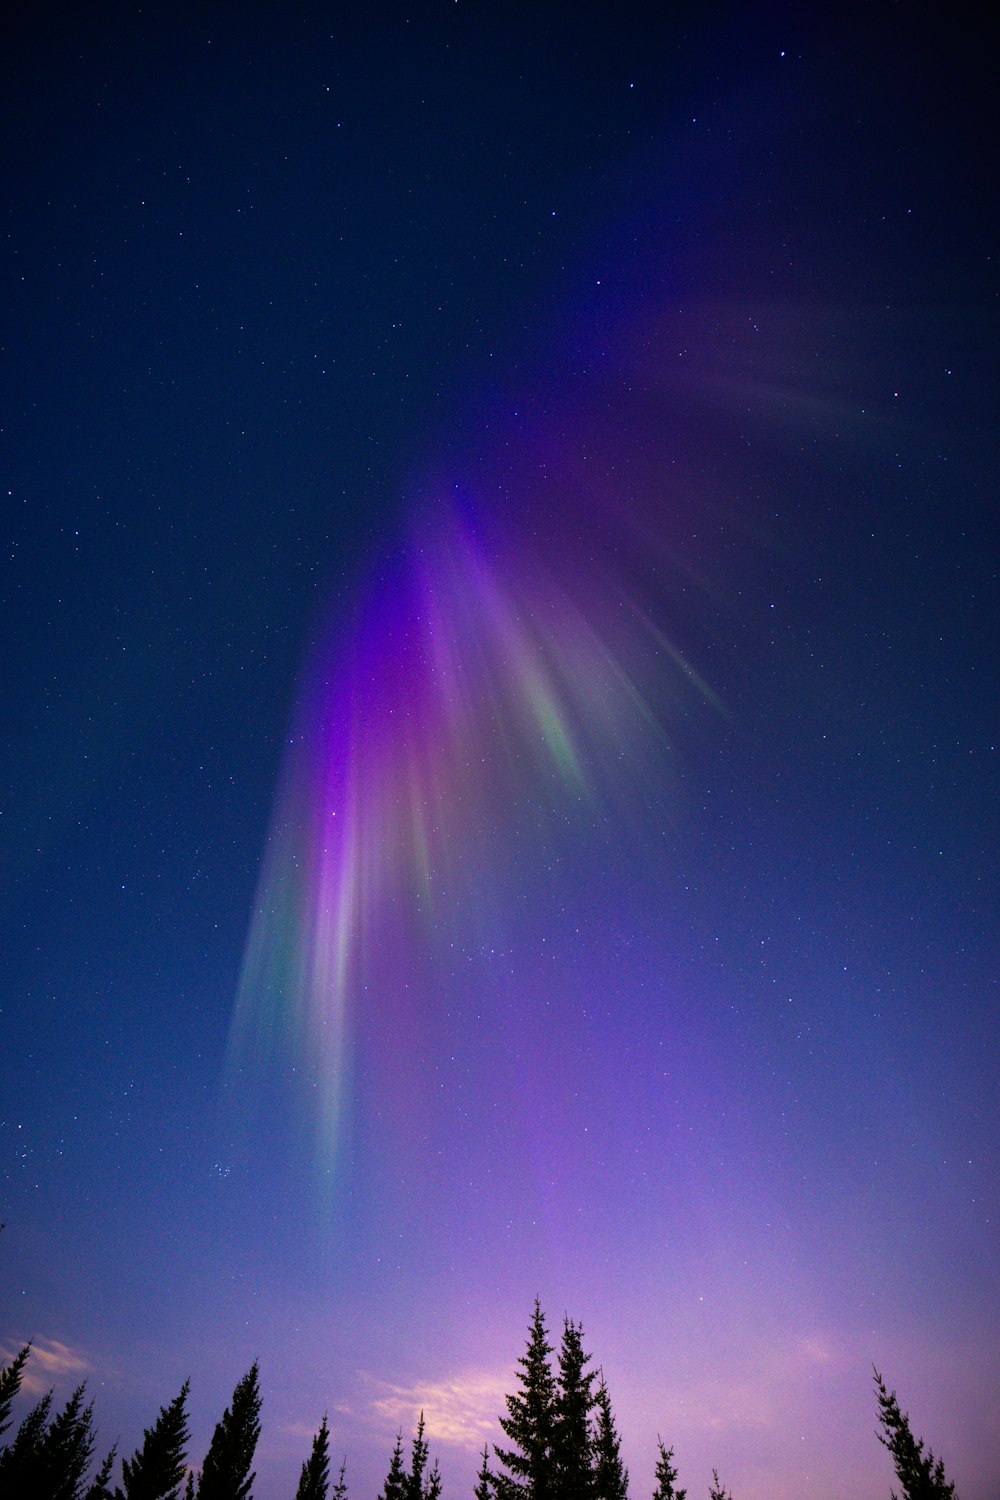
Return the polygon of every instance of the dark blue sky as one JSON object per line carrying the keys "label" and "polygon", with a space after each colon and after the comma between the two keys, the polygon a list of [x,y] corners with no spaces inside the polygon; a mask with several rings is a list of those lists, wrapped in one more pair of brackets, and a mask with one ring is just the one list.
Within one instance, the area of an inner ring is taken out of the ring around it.
{"label": "dark blue sky", "polygon": [[[394,1433],[424,1403],[450,1495],[462,1493],[511,1380],[532,1299],[582,1318],[620,1414],[637,1498],[650,1489],[656,1431],[676,1445],[683,1483],[702,1488],[714,1463],[740,1500],[844,1493],[875,1497],[889,1486],[867,1381],[875,1359],[970,1500],[996,1500],[996,765],[995,120],[983,38],[969,21],[874,5],[811,19],[795,7],[488,7],[462,3],[344,11],[124,6],[95,15],[20,6],[3,36],[3,658],[0,905],[0,1346],[33,1338],[61,1392],[87,1373],[103,1435],[126,1447],[190,1373],[197,1460],[236,1378],[260,1354],[267,1402],[259,1495],[286,1491],[324,1409],[359,1496],[380,1482]],[[319,973],[330,902],[343,914],[342,973],[317,1020],[292,974]],[[331,875],[319,832],[352,815]],[[334,1017],[343,1051],[313,1045]],[[289,966],[265,994],[258,963]]]}

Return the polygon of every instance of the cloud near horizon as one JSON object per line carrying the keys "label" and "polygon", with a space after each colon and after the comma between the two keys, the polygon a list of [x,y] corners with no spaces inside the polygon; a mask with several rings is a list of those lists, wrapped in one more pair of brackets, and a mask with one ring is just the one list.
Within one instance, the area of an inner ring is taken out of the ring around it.
{"label": "cloud near horizon", "polygon": [[369,1376],[367,1381],[376,1390],[369,1407],[379,1425],[408,1433],[415,1425],[420,1412],[424,1412],[426,1435],[429,1441],[477,1452],[498,1433],[498,1414],[505,1409],[505,1396],[509,1383],[509,1372],[471,1369],[446,1379],[402,1386]]}

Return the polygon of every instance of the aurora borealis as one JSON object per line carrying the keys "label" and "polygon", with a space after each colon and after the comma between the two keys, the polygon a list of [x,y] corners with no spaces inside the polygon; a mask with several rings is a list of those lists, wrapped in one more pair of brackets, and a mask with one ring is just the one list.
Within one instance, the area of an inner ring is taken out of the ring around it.
{"label": "aurora borealis", "polygon": [[[349,1089],[351,1014],[371,987],[369,970],[391,948],[396,956],[382,986],[392,994],[413,987],[422,1013],[433,1007],[433,976],[468,922],[479,922],[481,940],[491,944],[492,893],[569,849],[593,852],[595,844],[643,843],[638,824],[668,818],[672,780],[671,708],[693,694],[710,703],[714,696],[669,638],[662,592],[671,550],[668,501],[650,471],[626,487],[630,448],[648,449],[656,437],[634,422],[596,442],[585,413],[583,433],[561,444],[516,434],[535,453],[534,466],[506,461],[478,505],[433,497],[399,556],[378,569],[340,642],[326,631],[311,663],[289,750],[245,965],[231,1051],[233,1086],[261,1063],[296,1067],[314,1097],[320,1163],[330,1173],[341,1124],[339,1104]],[[579,473],[590,458],[597,473]],[[423,969],[427,992],[414,980]]]}
{"label": "aurora borealis", "polygon": [[878,6],[813,17],[791,6],[490,9],[462,3],[369,11],[125,9],[111,17],[21,11],[8,25],[5,65],[4,712],[0,889],[0,1348],[36,1340],[38,1378],[63,1396],[86,1376],[101,1436],[130,1451],[155,1412],[191,1376],[194,1459],[249,1361],[260,1358],[264,1403],[257,1500],[288,1494],[324,1410],[356,1500],[376,1494],[395,1435],[423,1406],[450,1500],[469,1494],[539,1295],[552,1327],[577,1317],[611,1390],[636,1500],[650,1494],[657,1432],[672,1446],[689,1496],[706,1495],[713,1466],[738,1500],[878,1500],[892,1472],[874,1437],[873,1361],[969,1500],[997,1500],[997,1237],[995,314],[987,185],[994,110],[985,39],[969,23]]}

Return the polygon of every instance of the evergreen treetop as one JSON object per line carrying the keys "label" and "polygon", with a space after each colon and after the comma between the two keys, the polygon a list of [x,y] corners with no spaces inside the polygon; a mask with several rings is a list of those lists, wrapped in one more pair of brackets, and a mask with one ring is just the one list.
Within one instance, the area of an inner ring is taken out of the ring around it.
{"label": "evergreen treetop", "polygon": [[923,1439],[914,1439],[907,1414],[901,1412],[895,1391],[888,1391],[879,1372],[875,1368],[874,1375],[882,1432],[876,1434],[879,1440],[890,1452],[902,1490],[902,1498],[892,1493],[892,1500],[957,1500],[954,1485],[947,1480],[942,1460],[928,1450],[925,1457]]}
{"label": "evergreen treetop", "polygon": [[412,1443],[410,1472],[406,1485],[406,1500],[423,1500],[424,1490],[424,1475],[429,1455],[429,1449],[425,1437],[425,1422],[423,1410],[418,1417],[417,1431]]}
{"label": "evergreen treetop", "polygon": [[346,1471],[346,1455],[341,1464],[336,1482],[335,1482],[331,1491],[330,1500],[347,1500]]}
{"label": "evergreen treetop", "polygon": [[666,1449],[658,1435],[658,1455],[655,1472],[656,1486],[651,1500],[686,1500],[686,1489],[675,1489],[674,1482],[679,1474],[673,1464],[674,1448]]}
{"label": "evergreen treetop", "polygon": [[621,1462],[620,1439],[616,1426],[607,1387],[602,1372],[595,1400],[596,1408],[596,1421],[593,1439],[594,1471],[594,1500],[628,1500],[628,1471]]}
{"label": "evergreen treetop", "polygon": [[10,1413],[12,1404],[20,1389],[24,1368],[30,1353],[31,1347],[30,1343],[23,1346],[10,1363],[0,1367],[0,1436],[10,1427]]}
{"label": "evergreen treetop", "polygon": [[717,1470],[713,1469],[713,1481],[710,1489],[709,1500],[733,1500],[732,1494],[721,1485]]}
{"label": "evergreen treetop", "polygon": [[0,1450],[0,1495],[36,1500],[103,1500],[107,1493],[106,1485],[114,1458],[114,1450],[110,1453],[89,1488],[84,1480],[95,1446],[92,1404],[84,1405],[85,1385],[80,1385],[73,1393],[62,1410],[52,1419],[52,1391],[47,1392],[21,1421],[12,1443]]}
{"label": "evergreen treetop", "polygon": [[12,1494],[17,1493],[19,1484],[22,1489],[27,1488],[27,1478],[34,1470],[49,1423],[53,1394],[51,1389],[29,1411],[22,1420],[11,1443],[0,1452],[0,1489]]}
{"label": "evergreen treetop", "polygon": [[123,1488],[116,1490],[116,1500],[178,1500],[185,1474],[186,1451],[189,1435],[186,1405],[190,1384],[186,1379],[177,1397],[168,1406],[161,1408],[153,1427],[145,1429],[143,1446],[129,1459],[123,1459]]}
{"label": "evergreen treetop", "polygon": [[258,1362],[254,1361],[247,1373],[235,1387],[231,1407],[227,1407],[215,1429],[198,1483],[198,1500],[248,1500],[255,1476],[251,1469],[260,1431],[261,1398],[258,1377]]}
{"label": "evergreen treetop", "polygon": [[440,1500],[442,1492],[442,1481],[437,1459],[435,1459],[430,1472],[427,1483],[423,1492],[422,1500]]}
{"label": "evergreen treetop", "polygon": [[496,1457],[507,1471],[493,1476],[493,1485],[499,1500],[513,1500],[520,1495],[532,1500],[555,1500],[555,1473],[552,1449],[556,1399],[556,1388],[549,1361],[552,1351],[539,1301],[537,1297],[529,1327],[527,1350],[518,1362],[521,1367],[520,1394],[506,1396],[508,1415],[499,1419],[501,1427],[513,1446],[495,1449]]}
{"label": "evergreen treetop", "polygon": [[475,1500],[491,1500],[493,1492],[492,1487],[492,1476],[489,1465],[489,1445],[484,1445],[482,1457],[482,1462],[473,1493]]}
{"label": "evergreen treetop", "polygon": [[93,1405],[83,1406],[85,1387],[82,1383],[72,1394],[63,1410],[55,1417],[41,1441],[36,1481],[38,1495],[51,1495],[53,1500],[78,1500],[82,1493],[84,1476],[89,1466],[94,1447]]}
{"label": "evergreen treetop", "polygon": [[407,1477],[403,1465],[403,1446],[401,1430],[397,1435],[386,1480],[378,1500],[407,1500]]}
{"label": "evergreen treetop", "polygon": [[84,1500],[115,1500],[115,1496],[110,1487],[110,1478],[117,1452],[117,1444],[115,1444],[106,1456],[85,1493]]}
{"label": "evergreen treetop", "polygon": [[326,1414],[324,1416],[319,1429],[314,1437],[309,1459],[303,1463],[295,1500],[327,1500],[327,1493],[329,1478],[329,1432]]}
{"label": "evergreen treetop", "polygon": [[594,1493],[594,1467],[591,1440],[591,1415],[597,1400],[592,1390],[596,1372],[586,1370],[591,1357],[584,1352],[582,1342],[582,1325],[574,1323],[566,1317],[558,1362],[558,1385],[553,1410],[552,1433],[553,1490],[556,1500],[590,1500]]}

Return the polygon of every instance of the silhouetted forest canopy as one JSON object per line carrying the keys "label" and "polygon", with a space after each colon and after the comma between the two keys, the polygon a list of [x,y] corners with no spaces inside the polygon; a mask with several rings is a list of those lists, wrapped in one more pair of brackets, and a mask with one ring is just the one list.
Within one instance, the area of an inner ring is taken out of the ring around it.
{"label": "silhouetted forest canopy", "polygon": [[[187,1405],[190,1381],[161,1410],[130,1458],[113,1448],[97,1462],[94,1409],[80,1384],[61,1410],[53,1410],[53,1391],[42,1396],[12,1432],[11,1412],[32,1353],[28,1343],[0,1372],[0,1500],[252,1500],[262,1404],[256,1361],[237,1383],[230,1404],[219,1419],[200,1468],[190,1465]],[[630,1483],[607,1383],[584,1348],[583,1327],[566,1317],[558,1350],[553,1345],[538,1301],[530,1318],[526,1348],[518,1363],[518,1389],[505,1397],[506,1412],[498,1416],[503,1442],[484,1449],[473,1493],[474,1500],[631,1500],[646,1500]],[[942,1460],[913,1435],[908,1416],[877,1370],[873,1371],[881,1442],[890,1451],[901,1491],[892,1500],[957,1500],[954,1485],[947,1480]],[[408,1446],[398,1431],[378,1500],[440,1500],[444,1485],[437,1460],[431,1458],[423,1411]],[[332,1477],[330,1428],[324,1415],[303,1465],[293,1500],[350,1500],[346,1457]],[[678,1487],[674,1451],[659,1438],[651,1500],[686,1500],[688,1489]],[[714,1469],[708,1491],[709,1500],[735,1500]]]}

